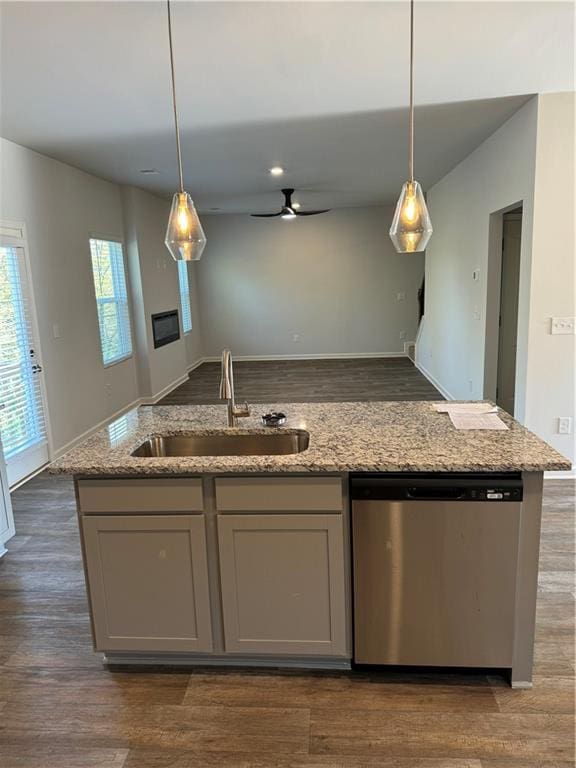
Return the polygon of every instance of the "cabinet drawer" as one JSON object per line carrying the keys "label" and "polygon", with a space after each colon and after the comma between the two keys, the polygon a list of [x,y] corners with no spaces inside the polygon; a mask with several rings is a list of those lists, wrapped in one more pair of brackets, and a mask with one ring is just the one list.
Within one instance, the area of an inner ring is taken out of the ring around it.
{"label": "cabinet drawer", "polygon": [[312,511],[342,512],[342,479],[338,477],[279,477],[258,477],[242,478],[228,477],[216,479],[216,507],[221,512],[249,511],[254,512],[289,511]]}
{"label": "cabinet drawer", "polygon": [[153,478],[151,479],[91,479],[79,480],[77,484],[79,508],[85,514],[129,513],[164,512],[202,512],[204,507],[203,500],[202,482],[200,478]]}

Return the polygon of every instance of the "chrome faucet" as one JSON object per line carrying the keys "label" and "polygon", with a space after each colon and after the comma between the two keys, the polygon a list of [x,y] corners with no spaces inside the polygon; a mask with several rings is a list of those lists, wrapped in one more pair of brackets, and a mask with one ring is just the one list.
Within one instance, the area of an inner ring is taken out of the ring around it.
{"label": "chrome faucet", "polygon": [[236,406],[234,391],[232,355],[229,349],[222,352],[221,377],[219,392],[219,398],[227,400],[228,427],[233,427],[237,426],[237,419],[240,417],[247,417],[251,414],[247,402]]}

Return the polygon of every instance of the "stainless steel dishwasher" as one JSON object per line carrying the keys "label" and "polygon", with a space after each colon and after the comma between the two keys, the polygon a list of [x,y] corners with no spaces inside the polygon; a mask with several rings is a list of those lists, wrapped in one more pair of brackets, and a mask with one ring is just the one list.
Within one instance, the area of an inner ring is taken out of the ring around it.
{"label": "stainless steel dishwasher", "polygon": [[510,668],[512,664],[515,594],[519,528],[522,500],[522,482],[520,474],[452,474],[401,473],[397,474],[360,474],[351,476],[354,607],[354,660],[356,664]]}

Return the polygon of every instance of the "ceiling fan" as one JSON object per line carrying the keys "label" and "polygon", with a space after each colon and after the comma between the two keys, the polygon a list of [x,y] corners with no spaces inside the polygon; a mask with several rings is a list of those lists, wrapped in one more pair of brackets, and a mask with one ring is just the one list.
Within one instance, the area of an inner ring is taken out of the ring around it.
{"label": "ceiling fan", "polygon": [[300,211],[295,209],[292,203],[292,196],[295,190],[291,188],[286,188],[281,190],[284,196],[284,203],[280,211],[276,213],[252,214],[250,216],[266,218],[273,217],[281,217],[285,220],[291,220],[299,216],[311,216],[325,213],[330,211],[331,209],[316,210],[310,211]]}

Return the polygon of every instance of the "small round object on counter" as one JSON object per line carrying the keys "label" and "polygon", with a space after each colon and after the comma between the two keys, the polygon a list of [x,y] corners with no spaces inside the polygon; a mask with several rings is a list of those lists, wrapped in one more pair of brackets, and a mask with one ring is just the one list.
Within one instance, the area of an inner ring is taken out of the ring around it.
{"label": "small round object on counter", "polygon": [[275,427],[280,426],[284,424],[286,420],[286,414],[279,412],[271,412],[261,416],[261,421],[264,426]]}

